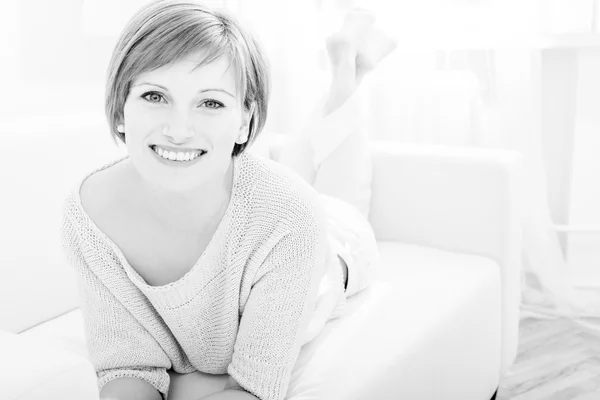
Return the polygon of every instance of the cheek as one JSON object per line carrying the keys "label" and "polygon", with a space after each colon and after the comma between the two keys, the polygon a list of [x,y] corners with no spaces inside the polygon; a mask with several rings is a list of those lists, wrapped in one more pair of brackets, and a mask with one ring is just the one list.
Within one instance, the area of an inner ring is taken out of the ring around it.
{"label": "cheek", "polygon": [[152,112],[148,110],[148,108],[143,106],[137,102],[133,102],[131,103],[126,103],[124,107],[124,122],[127,130],[134,133],[143,130],[151,129],[160,123],[160,112]]}
{"label": "cheek", "polygon": [[197,134],[202,134],[212,138],[215,141],[222,143],[228,143],[237,138],[239,131],[239,124],[233,116],[224,114],[217,116],[204,116],[197,119],[195,123]]}

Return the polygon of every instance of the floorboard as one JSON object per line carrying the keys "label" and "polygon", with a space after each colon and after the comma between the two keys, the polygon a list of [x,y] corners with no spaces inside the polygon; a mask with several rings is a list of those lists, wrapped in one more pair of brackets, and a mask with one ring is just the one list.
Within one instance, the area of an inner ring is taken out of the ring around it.
{"label": "floorboard", "polygon": [[515,362],[500,384],[497,400],[600,400],[600,334],[590,330],[568,319],[544,319],[524,318],[520,324],[518,354]]}

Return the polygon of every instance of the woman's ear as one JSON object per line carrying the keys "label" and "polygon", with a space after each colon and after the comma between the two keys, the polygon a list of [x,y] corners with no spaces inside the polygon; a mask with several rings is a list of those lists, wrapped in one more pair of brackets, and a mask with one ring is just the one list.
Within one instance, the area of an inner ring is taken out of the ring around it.
{"label": "woman's ear", "polygon": [[242,144],[248,140],[250,132],[250,124],[254,115],[255,103],[252,103],[249,111],[242,111],[242,124],[240,128],[238,137],[235,143]]}

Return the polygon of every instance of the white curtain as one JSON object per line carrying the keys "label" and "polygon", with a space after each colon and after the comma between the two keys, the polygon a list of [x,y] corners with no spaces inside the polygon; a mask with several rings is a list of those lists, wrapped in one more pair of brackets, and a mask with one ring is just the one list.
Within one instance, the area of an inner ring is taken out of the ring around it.
{"label": "white curtain", "polygon": [[[524,154],[523,216],[523,274],[522,315],[539,317],[600,318],[599,292],[575,290],[568,282],[564,255],[551,219],[543,154],[541,71],[541,51],[536,45],[526,46],[527,40],[538,37],[548,26],[557,25],[561,14],[559,2],[504,0],[425,0],[417,2],[402,2],[334,0],[295,1],[243,0],[239,16],[251,22],[256,32],[265,43],[273,64],[275,86],[268,129],[274,131],[291,131],[299,128],[327,87],[328,75],[324,42],[327,35],[340,27],[344,11],[356,6],[370,9],[377,15],[379,26],[397,39],[398,46],[364,82],[362,90],[369,106],[369,123],[372,138],[413,142],[513,149]],[[586,14],[580,10],[578,16]]]}

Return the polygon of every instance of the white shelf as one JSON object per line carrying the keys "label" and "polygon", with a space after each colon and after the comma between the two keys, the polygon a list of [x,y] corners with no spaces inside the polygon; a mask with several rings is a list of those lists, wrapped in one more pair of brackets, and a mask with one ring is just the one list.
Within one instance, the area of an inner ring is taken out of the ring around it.
{"label": "white shelf", "polygon": [[600,33],[567,33],[563,34],[544,35],[539,38],[539,47],[544,49],[563,48],[600,48]]}
{"label": "white shelf", "polygon": [[563,225],[557,224],[553,225],[553,229],[558,232],[579,233],[593,233],[600,234],[600,226],[588,225],[590,226],[584,225]]}

